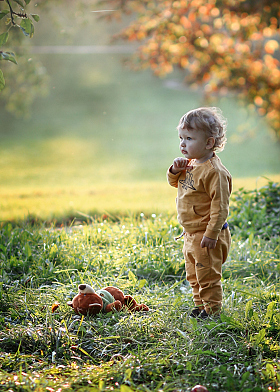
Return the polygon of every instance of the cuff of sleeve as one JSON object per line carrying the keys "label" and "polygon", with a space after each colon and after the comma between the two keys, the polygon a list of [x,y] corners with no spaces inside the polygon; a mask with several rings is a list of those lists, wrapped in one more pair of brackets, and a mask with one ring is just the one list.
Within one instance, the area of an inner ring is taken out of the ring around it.
{"label": "cuff of sleeve", "polygon": [[181,172],[176,173],[178,174],[173,174],[171,171],[171,169],[173,165],[172,165],[168,168],[167,173],[167,175],[170,176],[170,177],[175,179],[179,177],[181,173]]}
{"label": "cuff of sleeve", "polygon": [[217,231],[209,230],[211,229],[206,229],[205,234],[204,232],[204,236],[212,239],[217,240],[221,230]]}

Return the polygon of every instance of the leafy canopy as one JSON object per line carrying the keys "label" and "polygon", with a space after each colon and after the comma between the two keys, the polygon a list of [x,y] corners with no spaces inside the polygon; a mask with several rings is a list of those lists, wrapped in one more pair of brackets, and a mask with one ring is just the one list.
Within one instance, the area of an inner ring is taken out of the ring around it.
{"label": "leafy canopy", "polygon": [[264,116],[278,137],[280,137],[280,102],[279,35],[280,2],[275,0],[180,0],[174,1],[168,0],[100,0],[100,5],[116,11],[104,15],[106,19],[120,18],[123,14],[132,15],[131,22],[115,37],[131,41],[138,41],[142,44],[132,58],[132,65],[137,69],[149,68],[157,75],[161,77],[172,72],[176,66],[184,70],[185,80],[190,84],[203,86],[206,96],[210,97],[217,93],[225,94],[230,90],[236,91],[239,98],[245,99],[252,106],[256,107],[259,115]]}

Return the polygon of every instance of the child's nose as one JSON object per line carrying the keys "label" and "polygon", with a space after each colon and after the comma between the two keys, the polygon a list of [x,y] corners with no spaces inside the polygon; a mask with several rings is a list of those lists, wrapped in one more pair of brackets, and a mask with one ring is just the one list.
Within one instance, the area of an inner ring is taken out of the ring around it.
{"label": "child's nose", "polygon": [[183,146],[187,145],[186,144],[184,139],[181,139],[180,145],[181,144]]}

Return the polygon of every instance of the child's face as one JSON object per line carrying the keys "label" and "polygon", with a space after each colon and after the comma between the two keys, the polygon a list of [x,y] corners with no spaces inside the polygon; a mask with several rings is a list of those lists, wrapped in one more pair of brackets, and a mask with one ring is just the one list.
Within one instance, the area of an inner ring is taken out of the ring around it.
{"label": "child's face", "polygon": [[188,159],[195,159],[199,164],[204,162],[213,156],[212,146],[213,148],[212,139],[206,135],[204,131],[199,130],[195,129],[187,130],[189,129],[183,129],[179,128],[178,132],[180,141],[180,150],[183,155]]}

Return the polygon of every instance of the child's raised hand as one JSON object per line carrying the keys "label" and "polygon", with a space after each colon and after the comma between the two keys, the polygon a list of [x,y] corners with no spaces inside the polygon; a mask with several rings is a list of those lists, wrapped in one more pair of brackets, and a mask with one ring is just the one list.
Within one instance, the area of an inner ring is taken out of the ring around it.
{"label": "child's raised hand", "polygon": [[174,159],[173,164],[170,170],[172,174],[176,174],[180,172],[188,169],[192,169],[193,168],[192,166],[188,166],[189,160],[185,158],[179,157]]}

